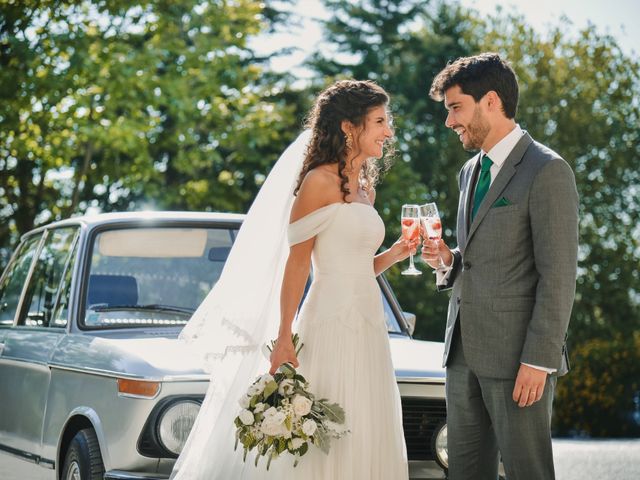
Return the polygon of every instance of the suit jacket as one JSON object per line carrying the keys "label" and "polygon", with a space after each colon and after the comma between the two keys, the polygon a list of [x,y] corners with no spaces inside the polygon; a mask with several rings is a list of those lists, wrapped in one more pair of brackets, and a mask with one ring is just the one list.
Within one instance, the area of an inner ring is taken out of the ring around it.
{"label": "suit jacket", "polygon": [[557,153],[534,141],[526,131],[508,157],[490,187],[474,219],[470,221],[473,192],[479,169],[478,155],[465,164],[459,174],[460,195],[457,222],[457,247],[454,251],[453,268],[443,289],[452,288],[445,337],[444,366],[447,364],[455,323],[459,321],[464,354],[467,364],[477,375],[495,378],[515,378],[521,363],[556,369],[559,376],[568,372],[566,335],[575,293],[578,238],[578,198],[573,171]]}

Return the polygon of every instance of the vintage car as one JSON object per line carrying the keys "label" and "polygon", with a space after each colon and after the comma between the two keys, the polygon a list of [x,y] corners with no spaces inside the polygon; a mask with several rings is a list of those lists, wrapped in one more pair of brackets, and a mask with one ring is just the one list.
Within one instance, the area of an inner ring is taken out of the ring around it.
{"label": "vintage car", "polygon": [[[180,330],[219,277],[244,216],[234,214],[170,212],[136,212],[71,218],[25,233],[0,280],[0,480],[63,479],[67,480],[122,479],[167,479],[192,426],[210,379],[193,353],[177,338]],[[403,313],[387,281],[381,275],[379,283],[385,309],[396,374],[402,398],[404,429],[413,478],[443,478],[447,460],[444,372],[441,366],[442,344],[415,340],[411,337],[415,316]]]}

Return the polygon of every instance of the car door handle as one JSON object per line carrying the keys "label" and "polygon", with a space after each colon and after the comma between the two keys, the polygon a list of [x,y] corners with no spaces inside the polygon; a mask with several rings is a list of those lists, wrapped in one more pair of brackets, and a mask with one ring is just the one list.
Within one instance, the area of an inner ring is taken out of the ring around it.
{"label": "car door handle", "polygon": [[2,355],[4,348],[5,347],[4,342],[0,342],[0,355]]}

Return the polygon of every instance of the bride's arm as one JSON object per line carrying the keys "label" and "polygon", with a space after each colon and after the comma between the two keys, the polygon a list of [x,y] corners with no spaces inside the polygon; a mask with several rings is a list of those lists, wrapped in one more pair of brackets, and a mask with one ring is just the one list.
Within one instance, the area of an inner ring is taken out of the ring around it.
{"label": "bride's arm", "polygon": [[281,320],[276,345],[271,355],[271,367],[270,372],[272,376],[283,363],[291,363],[295,368],[299,365],[292,340],[292,325],[294,317],[304,291],[304,287],[309,275],[311,254],[316,237],[292,246],[285,267],[280,297]]}
{"label": "bride's arm", "polygon": [[[401,238],[399,238],[390,248],[379,254],[374,257],[374,271],[376,276],[382,273],[394,264],[407,258],[411,250],[415,251],[419,242],[418,240],[411,243],[408,243]],[[373,205],[375,198],[375,190],[371,189],[369,193],[369,202]]]}
{"label": "bride's arm", "polygon": [[400,237],[390,248],[379,254],[374,257],[374,269],[375,275],[379,275],[394,264],[407,258],[412,250],[415,253],[419,240],[408,243]]}
{"label": "bride's arm", "polygon": [[[291,363],[294,367],[298,367],[298,362],[292,340],[292,324],[304,291],[304,287],[309,276],[311,260],[311,255],[315,241],[315,236],[307,240],[291,246],[284,272],[280,297],[280,307],[281,317],[279,331],[276,345],[271,355],[271,366],[270,373],[274,374],[283,363]],[[335,200],[326,194],[332,190],[326,186],[331,185],[335,186],[323,172],[312,170],[305,178],[292,207],[290,221],[293,222],[314,211],[330,203]]]}

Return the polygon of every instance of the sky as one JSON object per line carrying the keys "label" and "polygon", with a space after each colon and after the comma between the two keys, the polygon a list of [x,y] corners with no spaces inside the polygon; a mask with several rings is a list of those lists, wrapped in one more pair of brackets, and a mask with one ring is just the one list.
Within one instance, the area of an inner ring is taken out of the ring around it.
{"label": "sky", "polygon": [[[567,17],[574,26],[568,26],[576,32],[593,22],[600,33],[613,35],[625,53],[640,57],[640,27],[636,26],[640,18],[640,0],[461,0],[462,5],[475,9],[481,14],[493,14],[500,5],[504,11],[512,11],[522,14],[527,22],[541,33],[547,31],[549,26],[558,25],[563,15]],[[298,0],[292,10],[303,18],[302,26],[290,26],[290,32],[272,37],[267,41],[263,38],[253,42],[256,49],[263,52],[289,46],[297,46],[300,50],[285,57],[273,61],[272,66],[279,71],[292,70],[302,78],[311,74],[297,66],[316,48],[322,37],[321,26],[313,19],[326,19],[328,15],[320,0]]]}

